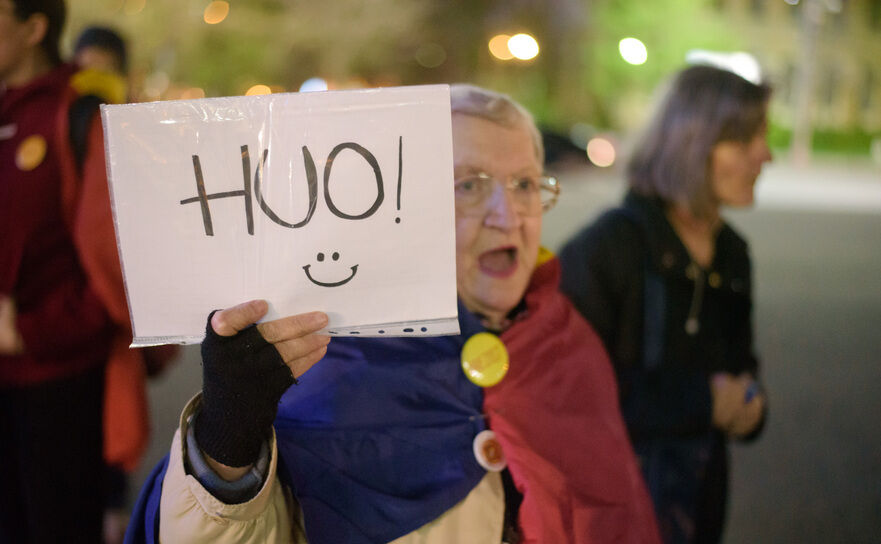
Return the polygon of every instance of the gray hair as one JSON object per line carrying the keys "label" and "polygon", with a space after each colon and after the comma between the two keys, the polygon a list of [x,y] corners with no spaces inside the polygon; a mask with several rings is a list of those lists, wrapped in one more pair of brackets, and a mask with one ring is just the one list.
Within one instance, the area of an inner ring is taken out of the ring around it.
{"label": "gray hair", "polygon": [[544,163],[544,150],[541,135],[535,123],[533,116],[521,105],[507,95],[469,84],[458,83],[450,86],[451,102],[451,112],[478,117],[508,128],[515,127],[523,123],[527,126],[532,137],[536,158],[542,167]]}
{"label": "gray hair", "polygon": [[659,198],[667,204],[678,202],[687,204],[697,217],[708,217],[716,199],[710,187],[710,158],[715,144],[725,141],[747,142],[755,135],[766,118],[770,88],[767,84],[754,84],[729,71],[709,66],[698,65],[683,70],[677,74],[660,108],[649,126],[628,165],[628,178],[631,187],[638,193]]}

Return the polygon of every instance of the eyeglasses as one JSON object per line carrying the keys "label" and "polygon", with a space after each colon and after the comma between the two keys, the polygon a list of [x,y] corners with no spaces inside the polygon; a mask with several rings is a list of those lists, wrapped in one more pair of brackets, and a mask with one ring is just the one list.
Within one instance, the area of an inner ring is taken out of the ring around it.
{"label": "eyeglasses", "polygon": [[554,206],[558,198],[560,191],[559,184],[555,177],[545,176],[522,176],[511,178],[505,181],[498,180],[485,173],[470,174],[455,181],[455,199],[457,212],[464,215],[479,216],[486,213],[489,201],[494,192],[497,183],[503,186],[511,196],[515,211],[521,215],[532,216],[540,215]]}

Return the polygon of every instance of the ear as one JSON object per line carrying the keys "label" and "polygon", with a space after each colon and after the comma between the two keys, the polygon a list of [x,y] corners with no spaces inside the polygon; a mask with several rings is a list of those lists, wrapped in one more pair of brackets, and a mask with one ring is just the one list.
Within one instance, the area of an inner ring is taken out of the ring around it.
{"label": "ear", "polygon": [[37,47],[44,39],[48,30],[48,17],[42,13],[34,13],[28,17],[24,24],[26,25],[26,44],[30,47]]}

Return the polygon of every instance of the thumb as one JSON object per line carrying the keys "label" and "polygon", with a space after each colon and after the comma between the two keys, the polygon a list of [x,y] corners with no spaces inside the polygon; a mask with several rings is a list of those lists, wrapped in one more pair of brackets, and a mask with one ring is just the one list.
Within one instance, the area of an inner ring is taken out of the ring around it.
{"label": "thumb", "polygon": [[266,314],[268,310],[268,303],[264,300],[252,300],[214,313],[211,320],[211,324],[215,333],[221,336],[232,336],[256,322]]}

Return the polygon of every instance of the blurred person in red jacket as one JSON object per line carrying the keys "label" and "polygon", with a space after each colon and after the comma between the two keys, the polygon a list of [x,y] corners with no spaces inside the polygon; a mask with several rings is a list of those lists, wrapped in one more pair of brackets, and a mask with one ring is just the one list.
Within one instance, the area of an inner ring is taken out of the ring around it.
{"label": "blurred person in red jacket", "polygon": [[[102,483],[104,437],[102,422],[105,368],[140,368],[140,387],[130,387],[132,411],[145,411],[143,354],[129,348],[131,334],[110,209],[101,128],[93,115],[87,129],[83,154],[75,152],[71,132],[71,108],[81,95],[76,67],[62,63],[58,45],[66,13],[63,0],[0,0],[0,249],[0,436],[4,437],[0,455],[4,484],[0,489],[0,542],[100,541],[103,504],[102,492],[82,493]],[[114,454],[132,467],[146,446],[146,417],[132,417],[124,431],[137,438]]]}
{"label": "blurred person in red jacket", "polygon": [[[113,357],[109,360],[105,375],[104,412],[104,454],[107,467],[104,483],[105,501],[104,530],[104,544],[121,543],[128,520],[127,506],[128,484],[128,473],[135,469],[141,458],[149,436],[149,416],[146,396],[144,370],[148,376],[156,376],[163,371],[177,352],[177,346],[166,345],[141,350],[142,358],[128,357]],[[101,104],[130,102],[127,83],[128,59],[126,40],[114,29],[102,26],[88,26],[81,31],[74,44],[73,59],[79,69],[71,82],[80,94],[70,110],[70,133],[75,157],[79,166],[88,148],[88,133]]]}

